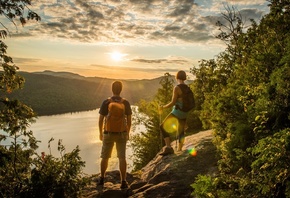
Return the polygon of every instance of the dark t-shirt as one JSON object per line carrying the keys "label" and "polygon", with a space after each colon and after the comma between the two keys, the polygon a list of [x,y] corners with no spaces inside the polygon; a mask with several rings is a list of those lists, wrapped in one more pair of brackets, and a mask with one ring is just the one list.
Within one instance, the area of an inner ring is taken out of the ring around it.
{"label": "dark t-shirt", "polygon": [[[100,114],[104,116],[108,115],[108,111],[109,99],[105,99],[107,100],[104,100],[100,108],[99,113]],[[123,102],[125,106],[125,115],[132,115],[132,110],[130,104],[127,100],[123,98]],[[113,99],[111,100],[120,101],[122,98],[118,96],[117,96],[110,97]]]}

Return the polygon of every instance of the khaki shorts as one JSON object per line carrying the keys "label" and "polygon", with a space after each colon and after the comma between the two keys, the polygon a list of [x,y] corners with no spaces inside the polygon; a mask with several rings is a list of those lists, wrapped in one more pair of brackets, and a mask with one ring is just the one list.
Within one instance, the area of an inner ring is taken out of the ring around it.
{"label": "khaki shorts", "polygon": [[106,159],[110,158],[111,156],[114,144],[116,143],[117,157],[120,158],[126,158],[126,150],[127,136],[126,132],[118,133],[114,133],[113,131],[112,133],[104,134],[103,139],[102,149],[101,154],[101,158]]}

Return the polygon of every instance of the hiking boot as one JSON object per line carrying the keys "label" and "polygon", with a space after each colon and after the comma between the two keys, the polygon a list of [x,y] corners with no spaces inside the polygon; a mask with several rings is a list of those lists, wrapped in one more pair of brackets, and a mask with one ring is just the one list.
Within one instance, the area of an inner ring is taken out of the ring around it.
{"label": "hiking boot", "polygon": [[103,186],[104,184],[104,178],[103,177],[99,177],[97,180],[97,186]]}
{"label": "hiking boot", "polygon": [[127,181],[122,181],[121,184],[120,188],[123,189],[129,188],[128,187]]}
{"label": "hiking boot", "polygon": [[174,151],[172,147],[165,147],[163,152],[158,155],[166,156],[164,155],[169,155],[174,153]]}

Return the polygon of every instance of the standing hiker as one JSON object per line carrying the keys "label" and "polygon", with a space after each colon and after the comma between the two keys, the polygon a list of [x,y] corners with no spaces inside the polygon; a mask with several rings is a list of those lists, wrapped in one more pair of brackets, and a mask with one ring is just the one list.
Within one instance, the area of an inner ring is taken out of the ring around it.
{"label": "standing hiker", "polygon": [[117,156],[119,160],[119,165],[121,184],[121,188],[127,188],[128,186],[126,179],[127,166],[126,157],[126,143],[129,138],[129,134],[131,126],[131,118],[132,112],[130,104],[127,100],[121,97],[120,94],[122,90],[122,82],[118,81],[114,81],[112,85],[112,90],[113,96],[103,101],[103,102],[99,111],[99,129],[100,135],[99,137],[102,142],[101,161],[100,165],[101,173],[100,177],[97,184],[99,185],[103,185],[106,171],[108,166],[108,161],[111,156],[112,150],[115,143],[116,143]]}
{"label": "standing hiker", "polygon": [[176,78],[178,85],[174,87],[171,101],[168,104],[159,106],[161,113],[164,108],[168,108],[173,107],[172,110],[169,115],[165,118],[163,122],[161,123],[160,128],[163,138],[165,142],[165,147],[163,151],[160,155],[166,155],[173,154],[174,152],[173,148],[171,146],[170,133],[174,131],[177,132],[179,143],[179,145],[178,150],[181,151],[184,142],[184,138],[185,134],[184,133],[186,124],[186,120],[188,112],[184,111],[182,111],[183,103],[183,98],[182,98],[184,89],[189,88],[184,82],[186,79],[186,73],[181,70],[176,73]]}

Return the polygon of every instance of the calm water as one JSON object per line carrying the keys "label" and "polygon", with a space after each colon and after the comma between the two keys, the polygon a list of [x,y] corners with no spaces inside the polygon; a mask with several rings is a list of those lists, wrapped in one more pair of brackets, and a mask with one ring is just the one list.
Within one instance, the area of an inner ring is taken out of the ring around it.
{"label": "calm water", "polygon": [[[99,116],[98,112],[99,108],[97,110],[80,112],[76,113],[71,113],[49,116],[39,116],[36,122],[37,123],[33,123],[30,129],[32,130],[36,139],[41,141],[39,144],[38,153],[44,152],[47,154],[51,153],[48,147],[48,142],[53,136],[54,140],[51,144],[51,152],[54,156],[59,157],[60,155],[57,149],[57,144],[59,139],[62,139],[62,142],[66,149],[66,152],[71,152],[78,144],[81,151],[80,152],[81,159],[87,163],[84,169],[83,169],[85,173],[90,174],[94,174],[99,173],[101,142],[99,139],[98,120]],[[118,160],[116,156],[116,151],[114,147],[113,151],[112,158],[110,158],[108,170],[118,170]],[[127,149],[127,155],[128,171],[132,170],[132,160],[129,158],[132,154],[131,148],[129,146]],[[132,134],[137,132],[138,130],[142,129],[142,126],[138,126],[136,131],[131,131]]]}

